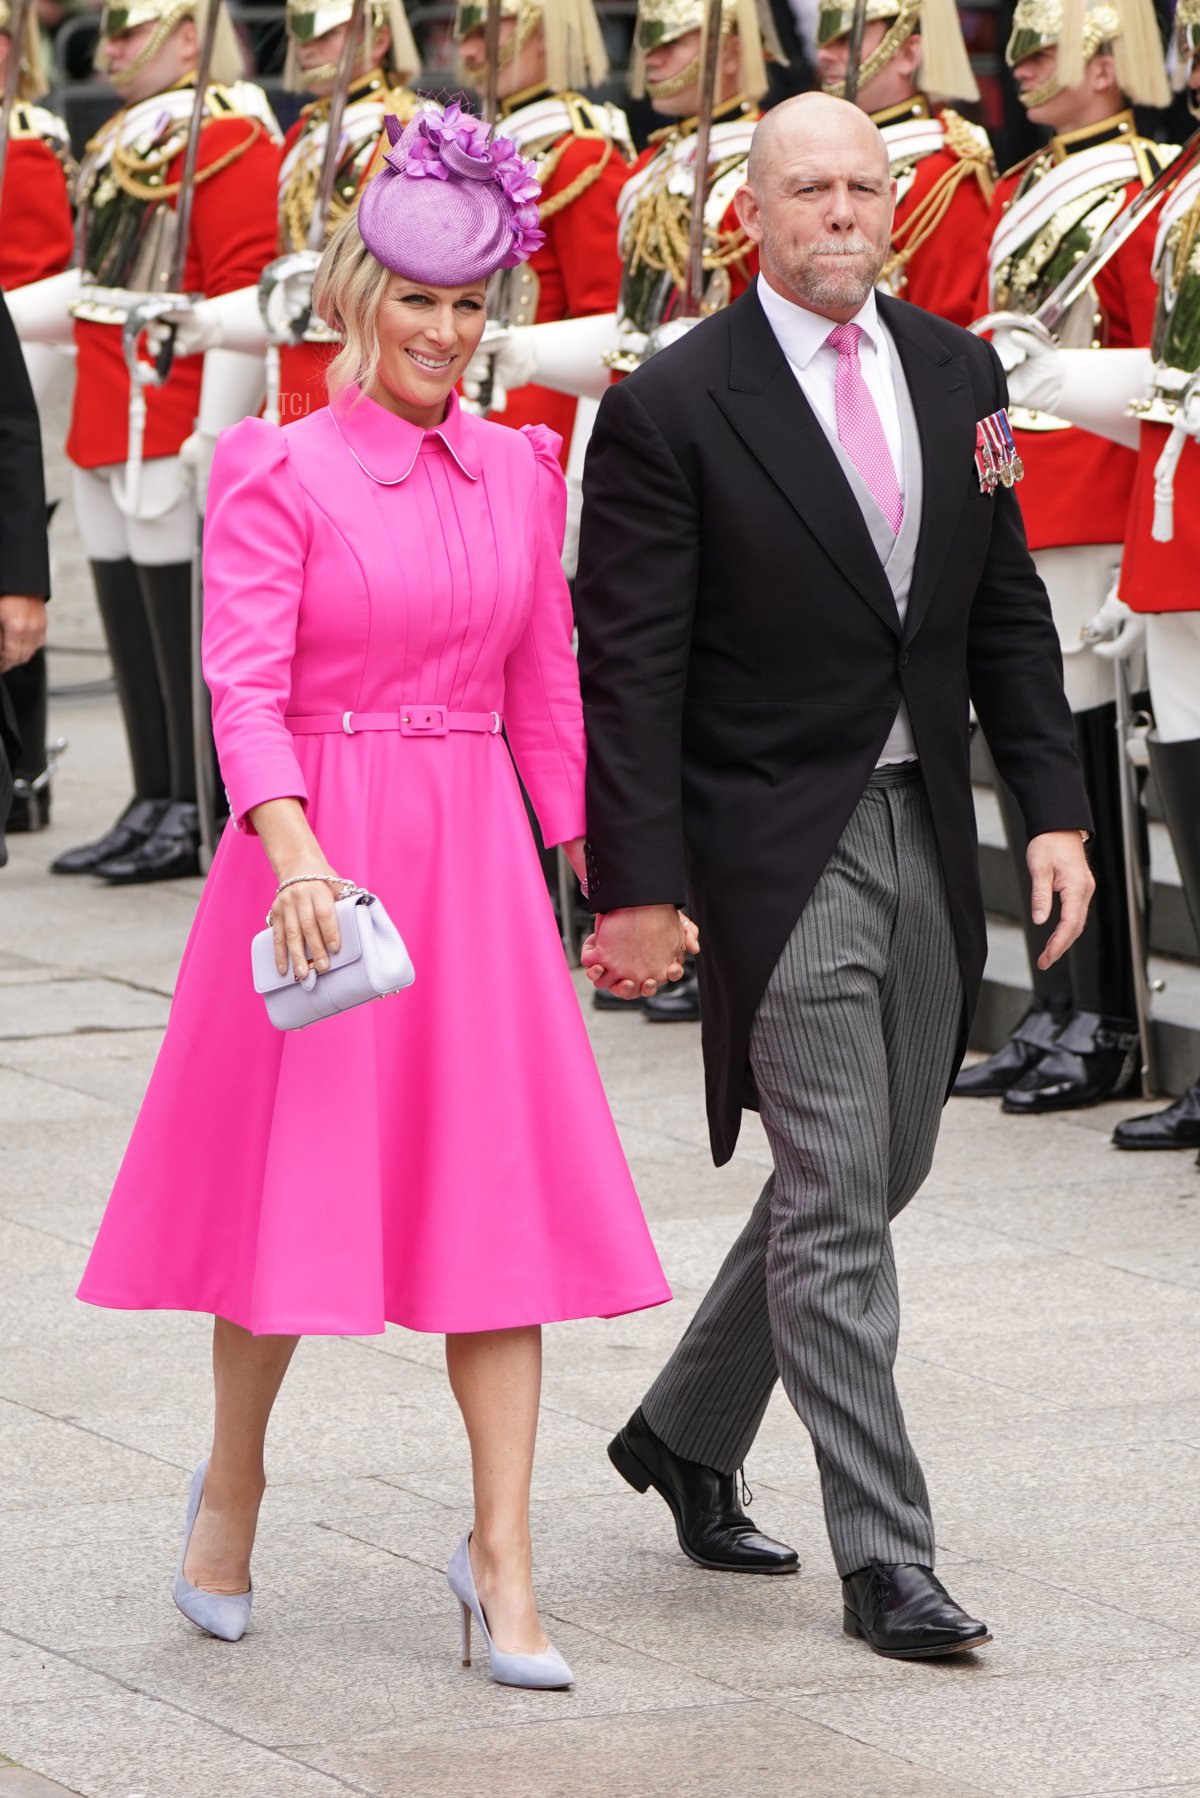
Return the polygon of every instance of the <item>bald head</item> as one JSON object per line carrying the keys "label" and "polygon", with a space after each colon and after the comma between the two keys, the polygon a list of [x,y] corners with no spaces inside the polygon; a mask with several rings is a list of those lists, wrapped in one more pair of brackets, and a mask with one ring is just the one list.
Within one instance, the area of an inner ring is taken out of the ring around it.
{"label": "bald head", "polygon": [[820,160],[822,152],[855,156],[868,168],[873,162],[886,179],[889,167],[887,148],[881,133],[867,115],[851,102],[817,92],[809,92],[793,97],[768,110],[755,129],[748,160],[747,183],[758,193],[779,169],[798,159]]}
{"label": "bald head", "polygon": [[855,106],[833,96],[811,93],[789,99],[767,113],[754,130],[745,184],[734,197],[740,222],[759,247],[762,272],[771,286],[798,305],[846,323],[862,307],[890,252],[895,190],[883,137],[869,118]]}

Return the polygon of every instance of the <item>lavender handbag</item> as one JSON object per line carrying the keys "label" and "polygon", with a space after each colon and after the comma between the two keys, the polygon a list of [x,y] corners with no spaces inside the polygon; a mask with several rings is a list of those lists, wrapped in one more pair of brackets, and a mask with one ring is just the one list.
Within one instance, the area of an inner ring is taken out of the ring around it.
{"label": "lavender handbag", "polygon": [[281,975],[276,968],[273,930],[266,928],[252,938],[251,957],[255,990],[264,998],[270,1022],[279,1030],[293,1030],[353,1008],[368,1001],[394,994],[413,983],[415,972],[403,940],[378,897],[362,889],[355,889],[335,903],[341,947],[330,956],[330,969],[320,975],[311,968],[303,981],[297,981],[291,969]]}

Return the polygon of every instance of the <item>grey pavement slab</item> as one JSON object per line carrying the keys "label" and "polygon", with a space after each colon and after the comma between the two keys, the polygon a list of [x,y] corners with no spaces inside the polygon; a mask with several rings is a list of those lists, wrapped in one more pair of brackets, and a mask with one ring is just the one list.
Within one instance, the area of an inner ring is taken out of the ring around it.
{"label": "grey pavement slab", "polygon": [[[844,1638],[812,1447],[778,1391],[748,1461],[754,1517],[802,1553],[797,1577],[747,1581],[701,1572],[681,1555],[661,1500],[628,1491],[604,1449],[669,1352],[760,1191],[769,1161],[758,1120],[748,1117],[737,1157],[721,1171],[708,1158],[697,1031],[584,1010],[618,1123],[676,1299],[648,1314],[549,1330],[533,1508],[538,1588],[547,1624],[579,1675],[573,1694],[512,1693],[456,1663],[456,1614],[440,1570],[471,1516],[470,1469],[437,1338],[404,1333],[302,1344],[276,1409],[254,1573],[254,1621],[242,1643],[220,1644],[192,1629],[169,1602],[187,1479],[210,1434],[207,1318],[92,1310],[72,1297],[151,1068],[200,882],[119,892],[46,874],[50,855],[106,826],[125,801],[124,755],[111,699],[56,700],[52,724],[72,741],[56,782],[53,830],[14,841],[0,889],[0,1798],[31,1798],[34,1778],[92,1798],[315,1798],[321,1794],[629,1798],[736,1792],[748,1798],[1192,1798],[1200,1769],[1200,1667],[1191,1649],[1200,1601],[1200,1180],[1189,1156],[1120,1156],[1107,1145],[1112,1124],[1137,1104],[1042,1120],[1005,1119],[993,1104],[950,1104],[930,1181],[895,1229],[905,1313],[897,1383],[932,1489],[944,1579],[996,1632],[992,1648],[950,1664],[893,1664]],[[53,678],[71,684],[103,672],[96,626],[65,521],[60,531]]]}

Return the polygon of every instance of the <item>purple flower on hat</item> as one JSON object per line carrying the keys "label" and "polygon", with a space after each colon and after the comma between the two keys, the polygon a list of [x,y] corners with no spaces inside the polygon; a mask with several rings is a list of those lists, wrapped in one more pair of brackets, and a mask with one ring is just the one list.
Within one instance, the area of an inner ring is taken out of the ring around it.
{"label": "purple flower on hat", "polygon": [[[394,115],[384,121],[390,147],[384,156],[384,167],[364,194],[358,217],[366,244],[389,266],[399,270],[398,260],[413,260],[414,252],[397,246],[389,229],[381,238],[375,223],[386,184],[397,176],[463,186],[463,203],[470,188],[481,203],[488,188],[494,193],[493,229],[501,234],[490,254],[492,267],[513,267],[526,259],[545,243],[537,204],[541,191],[533,163],[524,161],[509,138],[491,135],[483,123],[453,102],[442,111],[429,106],[403,127]],[[507,250],[503,252],[503,232],[511,236]],[[474,261],[468,256],[467,265],[474,269]]]}

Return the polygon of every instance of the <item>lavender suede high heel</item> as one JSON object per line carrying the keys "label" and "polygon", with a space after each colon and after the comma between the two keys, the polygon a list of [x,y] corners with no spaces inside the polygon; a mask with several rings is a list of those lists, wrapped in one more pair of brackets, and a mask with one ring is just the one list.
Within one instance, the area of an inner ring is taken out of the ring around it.
{"label": "lavender suede high heel", "polygon": [[471,1665],[471,1622],[473,1617],[485,1639],[492,1678],[498,1683],[528,1689],[562,1689],[573,1685],[574,1676],[564,1658],[552,1645],[540,1654],[505,1652],[494,1644],[479,1600],[470,1559],[468,1534],[462,1538],[446,1570],[446,1581],[461,1606],[461,1660],[464,1667]]}
{"label": "lavender suede high heel", "polygon": [[206,1457],[195,1470],[190,1483],[183,1535],[172,1589],[174,1602],[186,1618],[202,1630],[225,1641],[238,1641],[244,1633],[250,1618],[252,1593],[228,1595],[213,1593],[194,1586],[184,1577],[184,1565],[191,1536],[202,1498],[208,1462]]}

